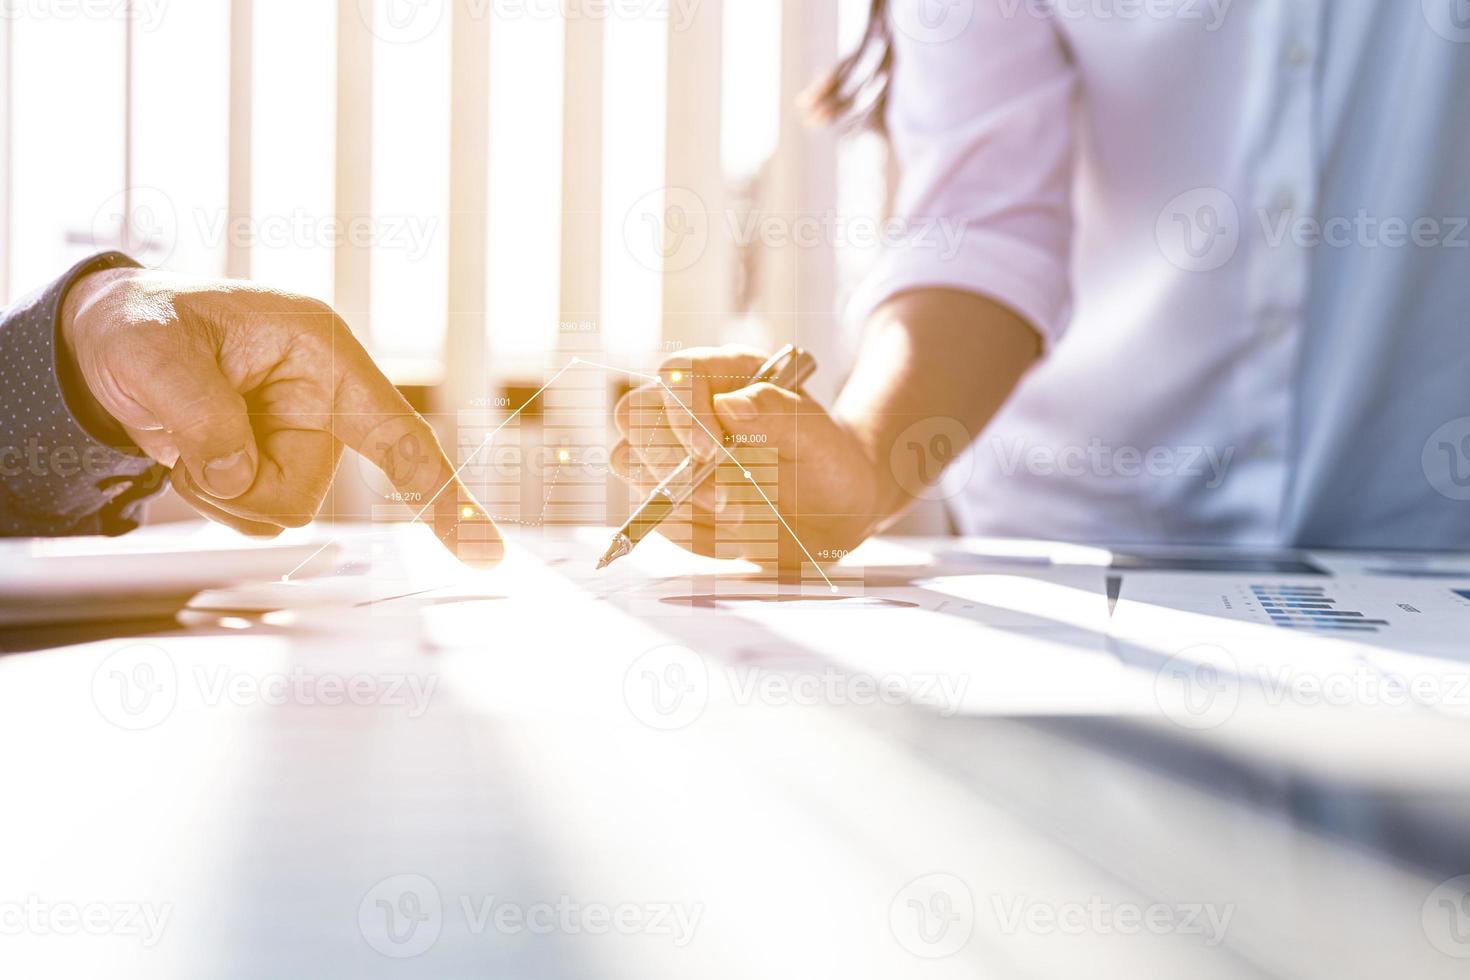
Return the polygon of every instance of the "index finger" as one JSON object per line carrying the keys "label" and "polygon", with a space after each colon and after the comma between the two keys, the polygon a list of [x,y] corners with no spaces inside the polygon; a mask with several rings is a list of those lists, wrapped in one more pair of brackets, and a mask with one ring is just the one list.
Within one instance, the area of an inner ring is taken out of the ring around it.
{"label": "index finger", "polygon": [[428,524],[439,539],[461,560],[475,567],[492,567],[504,557],[503,540],[491,517],[460,478],[460,471],[445,453],[433,429],[372,362],[360,345],[351,336],[349,345],[339,337],[335,353],[338,377],[333,410],[333,435],[381,469],[416,519]]}

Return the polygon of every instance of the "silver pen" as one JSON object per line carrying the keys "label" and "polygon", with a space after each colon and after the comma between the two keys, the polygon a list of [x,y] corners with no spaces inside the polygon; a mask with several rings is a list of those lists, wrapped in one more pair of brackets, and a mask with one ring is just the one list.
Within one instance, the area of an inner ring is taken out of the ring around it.
{"label": "silver pen", "polygon": [[[661,483],[618,531],[596,567],[600,570],[630,553],[640,542],[692,496],[696,489],[714,474],[719,464],[719,455],[703,463],[690,454]],[[795,391],[817,370],[815,360],[809,353],[793,345],[787,345],[771,357],[747,383],[767,382]]]}

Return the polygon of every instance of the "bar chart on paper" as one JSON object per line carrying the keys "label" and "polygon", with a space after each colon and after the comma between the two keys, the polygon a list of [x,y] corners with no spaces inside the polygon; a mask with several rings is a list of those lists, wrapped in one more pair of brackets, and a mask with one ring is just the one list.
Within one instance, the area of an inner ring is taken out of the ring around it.
{"label": "bar chart on paper", "polygon": [[1250,584],[1244,608],[1257,608],[1276,626],[1280,628],[1346,632],[1374,632],[1391,625],[1390,620],[1373,618],[1363,611],[1344,607],[1338,598],[1324,585],[1286,585]]}
{"label": "bar chart on paper", "polygon": [[1291,577],[1143,574],[1124,576],[1114,627],[1124,635],[1167,619],[1175,631],[1197,625],[1201,631],[1252,632],[1265,627],[1291,634],[1310,634],[1377,645],[1388,643],[1405,650],[1458,658],[1468,656],[1462,639],[1470,629],[1470,583],[1463,585],[1438,581],[1366,576]]}

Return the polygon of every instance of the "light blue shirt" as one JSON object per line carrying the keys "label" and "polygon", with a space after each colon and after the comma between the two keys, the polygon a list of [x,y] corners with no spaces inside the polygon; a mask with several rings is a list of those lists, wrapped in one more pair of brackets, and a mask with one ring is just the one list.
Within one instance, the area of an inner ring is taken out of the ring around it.
{"label": "light blue shirt", "polygon": [[889,254],[862,301],[870,305],[903,290],[939,285],[990,295],[1025,316],[1044,337],[1048,354],[985,433],[955,432],[947,420],[919,420],[906,440],[921,451],[974,443],[927,495],[945,499],[968,532],[1079,540],[1470,549],[1470,0],[982,0],[948,3],[941,18],[930,0],[894,0],[896,56],[888,120],[901,171],[899,211],[916,225],[914,242]]}

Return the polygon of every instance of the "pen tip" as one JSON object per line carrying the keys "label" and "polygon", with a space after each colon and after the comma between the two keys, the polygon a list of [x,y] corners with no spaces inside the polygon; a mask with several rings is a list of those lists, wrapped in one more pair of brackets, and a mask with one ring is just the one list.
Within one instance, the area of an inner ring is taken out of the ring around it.
{"label": "pen tip", "polygon": [[603,558],[598,561],[596,566],[596,570],[601,570],[607,567],[610,564],[607,558]]}

